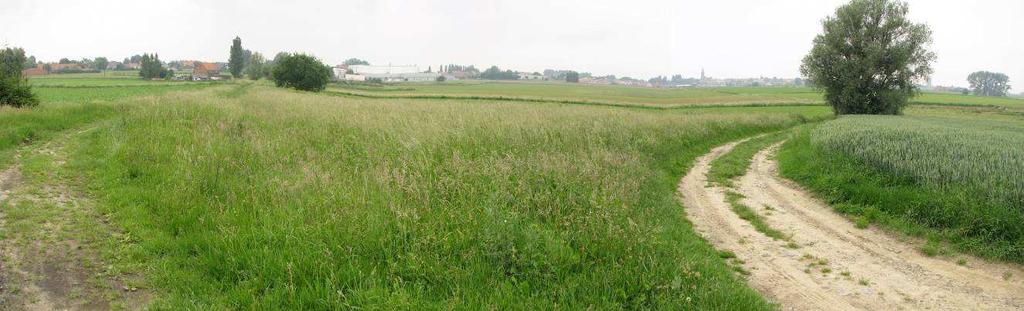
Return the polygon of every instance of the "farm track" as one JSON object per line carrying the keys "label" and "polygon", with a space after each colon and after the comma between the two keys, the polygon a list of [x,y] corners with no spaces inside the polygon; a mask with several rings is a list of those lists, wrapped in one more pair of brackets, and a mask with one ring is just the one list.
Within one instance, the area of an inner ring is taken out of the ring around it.
{"label": "farm track", "polygon": [[[41,183],[22,175],[24,158],[42,155],[50,160],[48,167],[55,170],[65,164],[64,147],[70,137],[86,132],[90,129],[71,131],[51,141],[42,142],[39,146],[23,147],[15,157],[15,164],[0,172],[0,271],[0,311],[15,310],[80,310],[141,309],[149,299],[148,294],[126,284],[137,276],[112,274],[95,250],[96,238],[102,239],[109,235],[118,235],[96,211],[91,201],[62,182],[53,171],[47,172],[46,181]],[[32,210],[17,217],[9,217],[9,212],[16,207],[24,209],[24,205]],[[102,236],[83,236],[83,230],[100,230]]]}
{"label": "farm track", "polygon": [[[778,176],[776,163],[771,157],[780,144],[773,145],[756,154],[746,175],[737,180],[735,190],[708,184],[707,174],[714,160],[730,151],[739,141],[713,149],[709,154],[699,158],[691,170],[682,180],[679,187],[688,217],[702,236],[720,250],[733,252],[737,258],[733,263],[750,272],[749,284],[787,310],[919,310],[1024,310],[1024,268],[1010,264],[988,263],[980,259],[957,255],[966,260],[966,264],[960,265],[947,258],[926,257],[917,249],[922,242],[899,238],[877,229],[858,229],[849,221],[793,183]],[[726,191],[734,191],[746,197],[742,202],[757,211],[769,225],[792,236],[790,241],[776,241],[758,232],[747,222],[739,218],[731,209],[725,198]]]}

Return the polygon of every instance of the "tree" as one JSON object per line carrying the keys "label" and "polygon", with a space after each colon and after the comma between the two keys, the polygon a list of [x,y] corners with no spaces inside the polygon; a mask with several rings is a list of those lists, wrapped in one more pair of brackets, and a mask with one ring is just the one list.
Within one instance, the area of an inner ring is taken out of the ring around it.
{"label": "tree", "polygon": [[915,24],[907,19],[908,5],[904,2],[896,0],[855,0],[837,9],[835,16],[829,16],[823,22],[823,33],[814,38],[812,51],[802,60],[801,72],[811,84],[825,91],[825,99],[832,107],[835,114],[900,114],[910,98],[918,91],[915,82],[925,79],[932,73],[931,63],[935,60],[935,54],[926,48],[932,41],[930,28],[924,24]]}
{"label": "tree", "polygon": [[356,58],[351,58],[343,62],[343,64],[348,66],[355,65],[371,65],[367,61]]}
{"label": "tree", "polygon": [[61,58],[58,63],[61,64],[71,64],[74,62],[66,58]]}
{"label": "tree", "polygon": [[252,54],[250,58],[249,63],[246,67],[246,73],[248,77],[252,80],[257,80],[264,76],[263,65],[264,67],[265,60],[261,53],[256,52]]}
{"label": "tree", "polygon": [[108,59],[105,57],[98,57],[94,59],[93,64],[94,64],[96,69],[101,71],[106,69],[109,63]]}
{"label": "tree", "polygon": [[38,105],[38,100],[31,91],[31,87],[27,80],[22,75],[22,71],[27,61],[24,50],[20,48],[5,48],[0,51],[0,106],[11,106],[16,108],[25,107],[30,107]]}
{"label": "tree", "polygon": [[1007,75],[1000,73],[984,71],[978,71],[968,75],[968,80],[975,95],[986,96],[992,96],[1005,97],[1011,87],[1009,84],[1009,79]]}
{"label": "tree", "polygon": [[244,52],[241,45],[241,38],[236,36],[233,40],[230,50],[229,63],[230,72],[234,78],[238,78],[242,75],[244,67]]}
{"label": "tree", "polygon": [[323,90],[331,78],[332,73],[330,68],[314,57],[303,54],[279,54],[275,62],[273,73],[273,78],[276,86],[283,87],[294,88],[300,90],[317,92]]}
{"label": "tree", "polygon": [[30,55],[24,64],[23,68],[26,69],[35,68],[37,65],[37,61],[35,57]]}
{"label": "tree", "polygon": [[569,71],[566,75],[566,82],[571,83],[578,83],[580,78],[580,76],[578,72],[574,71]]}
{"label": "tree", "polygon": [[503,71],[496,66],[492,66],[479,75],[481,79],[492,80],[519,80],[519,75],[511,70],[507,70]]}
{"label": "tree", "polygon": [[157,54],[150,55],[148,54],[142,54],[140,61],[140,70],[139,75],[144,79],[148,79],[167,78],[170,72],[164,68]]}

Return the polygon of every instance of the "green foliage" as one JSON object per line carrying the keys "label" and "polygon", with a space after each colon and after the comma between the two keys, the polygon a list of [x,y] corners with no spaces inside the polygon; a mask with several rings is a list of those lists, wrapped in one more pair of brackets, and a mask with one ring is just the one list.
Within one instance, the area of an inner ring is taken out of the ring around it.
{"label": "green foliage", "polygon": [[5,48],[0,51],[0,107],[5,106],[9,106],[17,108],[26,107],[32,107],[38,105],[38,100],[32,92],[31,87],[27,81],[22,76],[22,71],[24,66],[27,61],[24,50],[20,48]]}
{"label": "green foliage", "polygon": [[233,40],[230,48],[229,63],[229,67],[232,77],[237,79],[242,76],[245,64],[245,54],[243,49],[241,45],[241,38],[236,36]]}
{"label": "green foliage", "polygon": [[332,73],[330,68],[319,60],[311,56],[303,54],[287,54],[283,56],[276,57],[273,74],[273,78],[277,87],[283,87],[294,88],[299,90],[316,92],[322,91],[330,80]]}
{"label": "green foliage", "polygon": [[246,66],[246,73],[250,80],[258,80],[266,75],[264,67],[265,61],[263,55],[257,52],[252,54],[250,58],[249,62]]}
{"label": "green foliage", "polygon": [[9,106],[17,108],[28,107],[33,107],[38,105],[38,100],[32,91],[31,87],[28,82],[21,78],[15,77],[8,77],[0,75],[0,107],[5,106]]}
{"label": "green foliage", "polygon": [[835,206],[838,211],[865,218],[862,222],[876,223],[915,235],[938,236],[959,248],[982,256],[1024,263],[1024,169],[1024,148],[1024,123],[1018,119],[998,120],[992,114],[977,117],[947,116],[883,117],[877,116],[849,116],[825,123],[815,129],[804,131],[786,144],[779,156],[781,174],[812,189]]}
{"label": "green foliage", "polygon": [[755,154],[774,143],[778,142],[787,137],[786,133],[778,132],[752,138],[735,146],[732,151],[720,157],[713,162],[711,168],[708,173],[708,181],[716,183],[725,187],[733,187],[733,179],[743,176],[748,170]]}
{"label": "green foliage", "polygon": [[21,48],[7,48],[0,49],[0,77],[7,77],[20,78],[24,65],[27,61],[24,50]]}
{"label": "green foliage", "polygon": [[854,0],[836,10],[836,15],[825,18],[823,22],[824,32],[815,38],[813,48],[803,61],[801,72],[815,86],[824,90],[826,102],[831,105],[836,114],[900,114],[910,98],[917,92],[916,81],[926,79],[932,72],[931,64],[936,56],[925,48],[931,43],[931,32],[927,25],[913,23],[907,19],[908,5],[898,0]]}
{"label": "green foliage", "polygon": [[571,71],[566,74],[566,82],[573,83],[578,83],[580,78],[580,76],[578,72],[574,71]]}
{"label": "green foliage", "polygon": [[969,74],[968,80],[975,95],[988,96],[1005,97],[1011,87],[1009,84],[1009,80],[1008,76],[1002,73],[998,73],[985,71],[980,71]]}
{"label": "green foliage", "polygon": [[503,71],[496,66],[492,66],[486,70],[482,73],[481,72],[480,78],[486,80],[519,80],[519,75],[511,70],[507,70]]}
{"label": "green foliage", "polygon": [[98,57],[93,60],[93,64],[95,69],[101,71],[106,69],[109,63],[108,59],[105,57]]}
{"label": "green foliage", "polygon": [[143,54],[140,60],[140,68],[139,75],[142,79],[151,80],[151,79],[166,78],[170,72],[164,67],[157,54],[149,55],[151,54]]}
{"label": "green foliage", "polygon": [[363,60],[356,58],[351,58],[346,60],[342,63],[345,65],[370,65],[370,63],[364,60]]}

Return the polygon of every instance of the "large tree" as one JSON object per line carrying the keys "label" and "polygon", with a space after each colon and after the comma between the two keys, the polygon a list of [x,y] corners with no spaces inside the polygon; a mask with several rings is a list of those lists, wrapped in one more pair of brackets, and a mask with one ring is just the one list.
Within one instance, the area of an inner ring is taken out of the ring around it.
{"label": "large tree", "polygon": [[93,63],[96,69],[101,71],[106,69],[106,68],[109,63],[108,59],[105,57],[98,57],[93,60]]}
{"label": "large tree", "polygon": [[257,80],[264,76],[264,68],[265,60],[261,53],[257,52],[251,54],[249,62],[246,66],[246,73],[248,77],[252,80]]}
{"label": "large tree", "polygon": [[240,78],[242,75],[245,63],[245,54],[243,49],[241,45],[241,40],[239,36],[233,39],[230,51],[229,64],[230,72],[234,78]]}
{"label": "large tree", "polygon": [[1002,73],[983,71],[979,71],[969,74],[968,80],[975,95],[988,96],[1006,96],[1010,88],[1008,76]]}
{"label": "large tree", "polygon": [[927,25],[912,22],[907,18],[908,6],[905,2],[894,0],[855,0],[837,9],[836,14],[823,20],[823,33],[814,38],[812,51],[802,61],[801,72],[817,87],[824,90],[826,100],[837,114],[900,114],[909,100],[918,90],[915,82],[926,79],[932,72],[931,64],[935,59],[935,54],[927,49],[931,42],[931,31]]}
{"label": "large tree", "polygon": [[314,57],[303,54],[279,54],[275,59],[275,63],[273,71],[273,78],[276,86],[292,88],[305,91],[312,91],[317,92],[323,90],[331,78],[332,72],[330,68]]}

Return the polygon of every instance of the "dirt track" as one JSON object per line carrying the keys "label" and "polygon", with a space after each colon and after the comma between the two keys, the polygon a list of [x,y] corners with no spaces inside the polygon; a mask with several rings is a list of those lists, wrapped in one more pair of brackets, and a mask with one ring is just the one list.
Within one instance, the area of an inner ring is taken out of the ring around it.
{"label": "dirt track", "polygon": [[[969,256],[957,255],[952,258],[925,257],[919,250],[920,242],[900,238],[873,228],[857,229],[852,222],[833,212],[829,206],[817,200],[793,183],[778,177],[776,162],[770,158],[779,145],[765,149],[756,155],[747,174],[738,180],[735,191],[747,197],[742,201],[759,213],[769,225],[790,235],[797,248],[787,247],[788,241],[776,241],[758,232],[748,223],[737,216],[725,200],[725,189],[708,183],[706,177],[712,161],[731,150],[737,143],[732,143],[717,148],[697,160],[693,168],[682,180],[679,187],[686,209],[686,213],[698,232],[718,249],[732,251],[742,263],[743,269],[748,270],[750,285],[787,310],[919,310],[1024,310],[1024,269],[1016,265],[988,263]],[[966,265],[957,264],[958,259],[965,259]]]}

